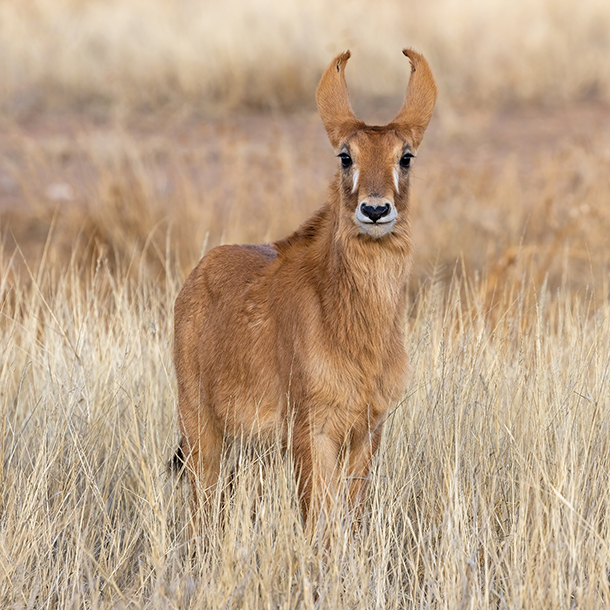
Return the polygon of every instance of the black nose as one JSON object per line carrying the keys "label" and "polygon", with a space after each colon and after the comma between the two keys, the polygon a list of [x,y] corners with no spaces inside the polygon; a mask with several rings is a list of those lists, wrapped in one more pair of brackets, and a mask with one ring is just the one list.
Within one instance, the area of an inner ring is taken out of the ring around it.
{"label": "black nose", "polygon": [[362,213],[369,218],[370,218],[373,223],[377,222],[381,218],[385,216],[389,213],[390,209],[390,205],[386,204],[382,206],[371,206],[362,204],[361,209]]}

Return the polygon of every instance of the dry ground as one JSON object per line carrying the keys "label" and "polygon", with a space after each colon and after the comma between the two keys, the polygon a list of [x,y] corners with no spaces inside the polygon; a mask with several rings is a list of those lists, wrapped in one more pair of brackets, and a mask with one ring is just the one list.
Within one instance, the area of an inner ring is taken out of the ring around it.
{"label": "dry ground", "polygon": [[[0,136],[0,404],[3,425],[0,448],[0,604],[7,608],[98,608],[601,608],[610,604],[608,474],[610,340],[607,254],[610,190],[610,110],[602,105],[590,103],[552,109],[476,112],[438,111],[413,171],[413,227],[417,249],[408,332],[413,375],[404,401],[390,417],[374,471],[363,527],[352,535],[349,517],[339,511],[329,556],[305,538],[296,506],[290,464],[279,455],[228,456],[243,461],[230,510],[218,511],[206,542],[189,539],[186,487],[165,474],[165,463],[176,444],[175,387],[171,357],[172,303],[183,279],[202,251],[222,242],[260,241],[284,235],[321,204],[335,163],[317,116],[307,113],[198,120],[155,115],[119,123],[97,122],[87,115],[34,115],[22,122],[3,122]],[[364,108],[364,117],[391,118],[384,108]],[[261,484],[255,520],[250,514]]]}

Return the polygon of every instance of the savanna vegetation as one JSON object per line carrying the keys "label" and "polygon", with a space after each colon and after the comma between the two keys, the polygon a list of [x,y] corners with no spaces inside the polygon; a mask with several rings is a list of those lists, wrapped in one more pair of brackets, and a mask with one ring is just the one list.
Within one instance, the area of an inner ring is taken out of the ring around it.
{"label": "savanna vegetation", "polygon": [[[610,325],[608,243],[610,219],[610,5],[599,0],[492,3],[439,0],[423,3],[345,1],[341,4],[238,0],[216,3],[127,0],[0,1],[0,518],[0,605],[19,608],[601,608],[610,604],[609,433]],[[328,547],[304,535],[290,462],[273,449],[228,452],[223,474],[239,473],[203,538],[191,537],[187,484],[167,474],[166,464],[177,444],[175,380],[172,368],[172,306],[178,290],[200,255],[219,243],[263,242],[288,234],[320,205],[337,164],[313,105],[314,86],[331,56],[349,46],[354,54],[346,71],[357,113],[368,122],[391,120],[399,106],[409,72],[400,48],[409,44],[427,56],[439,84],[439,104],[413,169],[412,208],[415,249],[407,326],[413,374],[407,394],[390,416],[374,466],[362,523],[356,528],[340,503]]]}

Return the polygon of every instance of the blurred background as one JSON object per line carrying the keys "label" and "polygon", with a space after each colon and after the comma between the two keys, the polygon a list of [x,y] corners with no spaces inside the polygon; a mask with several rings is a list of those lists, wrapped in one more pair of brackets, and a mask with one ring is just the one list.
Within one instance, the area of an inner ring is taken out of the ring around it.
{"label": "blurred background", "polygon": [[347,0],[339,4],[318,0],[300,2],[273,0],[227,0],[221,3],[198,0],[26,0],[0,3],[0,65],[2,72],[2,104],[4,111],[18,116],[41,109],[97,107],[125,111],[191,107],[227,111],[239,108],[288,109],[311,106],[317,80],[330,57],[349,47],[357,59],[350,68],[350,84],[357,97],[401,96],[407,71],[399,49],[407,45],[422,49],[431,61],[442,92],[442,104],[477,104],[554,103],[610,98],[610,9],[604,0],[583,0],[576,5],[565,0],[501,1],[491,3],[480,0],[381,1]]}
{"label": "blurred background", "polygon": [[400,49],[410,45],[427,56],[439,86],[439,103],[413,172],[413,225],[417,249],[414,282],[451,277],[455,271],[488,278],[491,289],[509,276],[577,288],[606,278],[606,245],[610,227],[610,4],[605,0],[520,0],[489,2],[481,0],[344,0],[340,3],[265,0],[25,0],[0,0],[0,234],[2,253],[13,273],[45,264],[58,268],[77,260],[84,277],[103,261],[112,268],[158,277],[186,274],[205,250],[220,243],[265,241],[286,235],[323,203],[336,163],[315,109],[314,91],[322,71],[335,54],[349,48],[353,54],[346,72],[354,107],[363,120],[383,123],[391,120],[401,104],[410,71]]}

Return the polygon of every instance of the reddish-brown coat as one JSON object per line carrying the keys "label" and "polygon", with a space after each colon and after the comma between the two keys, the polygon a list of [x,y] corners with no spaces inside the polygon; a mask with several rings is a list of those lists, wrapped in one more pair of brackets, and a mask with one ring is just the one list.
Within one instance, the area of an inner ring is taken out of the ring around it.
{"label": "reddish-brown coat", "polygon": [[[350,52],[337,56],[323,75],[316,95],[320,113],[335,152],[348,151],[354,165],[338,170],[327,203],[292,235],[272,244],[249,246],[221,246],[207,253],[189,276],[175,303],[175,361],[179,397],[178,412],[183,451],[191,473],[194,495],[198,484],[206,491],[213,490],[218,478],[223,441],[244,435],[285,442],[292,431],[292,452],[297,466],[303,512],[319,511],[332,497],[340,455],[348,455],[347,471],[351,479],[351,495],[356,503],[379,441],[385,415],[404,393],[409,367],[404,345],[405,289],[411,263],[411,247],[408,202],[409,173],[398,165],[405,150],[415,152],[431,117],[437,92],[427,62],[414,51],[406,51],[413,66],[405,103],[397,118],[386,127],[369,127],[356,118],[351,109],[343,72]],[[380,237],[367,233],[369,226],[356,223],[354,213],[361,202],[388,201],[398,214],[388,233]]]}

